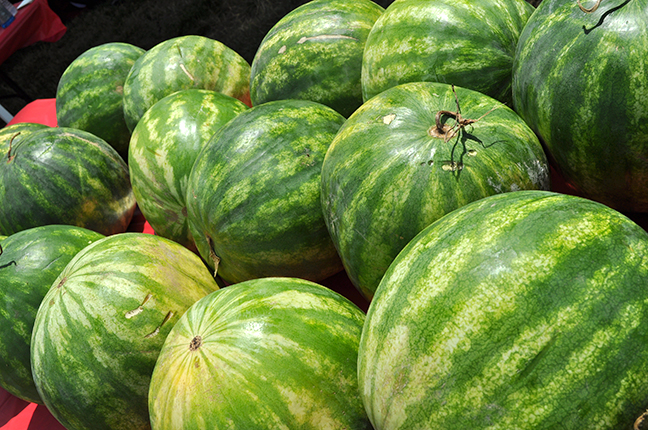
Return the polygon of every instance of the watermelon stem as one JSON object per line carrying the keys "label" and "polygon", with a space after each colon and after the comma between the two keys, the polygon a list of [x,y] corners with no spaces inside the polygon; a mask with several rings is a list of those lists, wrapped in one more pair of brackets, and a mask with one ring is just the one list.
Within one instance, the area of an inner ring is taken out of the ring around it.
{"label": "watermelon stem", "polygon": [[11,151],[12,153],[12,147],[14,139],[19,135],[20,135],[20,132],[18,132],[12,136],[10,140],[9,145],[8,154],[7,152],[8,159],[7,163],[11,162],[15,156],[16,155],[12,156]]}
{"label": "watermelon stem", "polygon": [[[13,260],[8,263],[0,266],[0,269],[11,266],[12,264],[15,266],[17,266],[17,264],[15,260]],[[3,249],[1,245],[0,246],[0,255],[2,255],[3,251]]]}
{"label": "watermelon stem", "polygon": [[[487,112],[476,119],[466,119],[462,117],[457,93],[454,85],[451,86],[455,97],[456,107],[456,111],[441,110],[436,113],[435,120],[435,126],[430,129],[428,133],[432,136],[439,137],[444,136],[444,142],[447,142],[458,133],[458,131],[469,125],[477,122],[497,108],[500,107],[496,105]],[[449,116],[455,118],[455,125],[448,127],[441,123],[441,118],[444,116]]]}
{"label": "watermelon stem", "polygon": [[587,8],[583,7],[580,0],[577,0],[577,3],[579,7],[583,12],[588,13],[592,13],[597,10],[600,5],[601,1],[602,0],[597,0],[595,4],[592,8]]}
{"label": "watermelon stem", "polygon": [[207,243],[208,241],[209,251],[209,255],[211,260],[214,265],[214,272],[213,276],[216,277],[217,275],[218,267],[220,262],[220,258],[216,255],[213,249],[213,242],[210,236],[206,234]]}

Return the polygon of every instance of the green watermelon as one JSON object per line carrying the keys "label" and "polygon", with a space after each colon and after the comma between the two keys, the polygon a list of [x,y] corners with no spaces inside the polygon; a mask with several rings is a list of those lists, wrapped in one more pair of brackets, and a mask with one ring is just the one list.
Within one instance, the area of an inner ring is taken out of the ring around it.
{"label": "green watermelon", "polygon": [[[580,195],[596,200],[623,212],[648,212],[648,127],[647,123],[648,99],[648,31],[647,3],[642,0],[620,4],[605,3],[590,13],[583,11],[575,1],[547,0],[542,2],[520,36],[513,69],[513,95],[514,107],[546,145],[549,156],[568,184],[577,190]],[[594,2],[583,2],[583,7],[591,7]]]}
{"label": "green watermelon", "polygon": [[190,307],[170,332],[162,348],[151,379],[149,403],[152,430],[203,429],[282,429],[322,430],[327,429],[372,429],[359,398],[357,382],[357,350],[365,313],[344,297],[318,284],[295,278],[263,278],[240,283],[220,290],[200,300]]}
{"label": "green watermelon", "polygon": [[359,349],[359,385],[365,408],[376,430],[424,428],[429,429],[512,429],[521,430],[632,429],[636,418],[642,415],[648,403],[648,387],[643,383],[648,377],[648,286],[648,233],[624,215],[598,202],[564,194],[534,190],[506,193],[481,199],[450,213],[425,229],[402,250],[383,278],[368,311]]}
{"label": "green watermelon", "polygon": [[361,78],[362,58],[365,42],[372,26],[385,9],[370,0],[313,0],[298,7],[279,20],[266,35],[260,44],[251,65],[250,88],[251,101],[255,105],[274,100],[289,99],[302,99],[315,101],[327,105],[347,117],[362,104]]}
{"label": "green watermelon", "polygon": [[[322,166],[321,200],[324,219],[350,280],[370,300],[385,271],[399,252],[417,233],[445,214],[472,201],[494,194],[526,189],[550,189],[548,164],[540,142],[523,120],[509,108],[492,98],[475,91],[432,82],[402,84],[387,90],[368,101],[345,122],[330,145]],[[477,121],[463,126],[457,126],[457,119]],[[456,115],[458,99],[460,115]]]}
{"label": "green watermelon", "polygon": [[191,89],[179,91],[160,100],[147,111],[135,127],[130,143],[128,160],[131,183],[140,210],[157,234],[175,241],[192,250],[196,250],[188,226],[185,199],[188,178],[192,167],[199,152],[217,130],[239,113],[248,108],[243,102],[220,93],[208,90]]}
{"label": "green watermelon", "polygon": [[30,359],[30,343],[35,317],[42,300],[59,274],[73,257],[86,246],[104,237],[99,233],[79,227],[64,225],[48,225],[20,231],[3,240],[0,249],[0,386],[13,395],[29,402],[42,403],[33,381]]}
{"label": "green watermelon", "polygon": [[153,235],[141,233],[123,233],[110,236],[95,242],[82,250],[68,263],[45,296],[36,314],[31,343],[31,361],[35,385],[41,398],[54,417],[69,430],[90,429],[149,429],[148,390],[151,375],[164,340],[171,328],[191,304],[219,288],[208,270],[196,255],[175,242]]}
{"label": "green watermelon", "polygon": [[106,235],[125,231],[132,217],[136,205],[129,178],[127,165],[114,149],[103,140],[88,132],[66,127],[54,128],[48,127],[32,133],[2,154],[0,165],[0,233],[10,235],[22,230],[48,224],[67,224],[87,228]]}
{"label": "green watermelon", "polygon": [[508,104],[511,102],[511,70],[518,38],[534,9],[527,1],[520,0],[398,0],[390,4],[372,28],[367,39],[363,56],[361,81],[363,96],[366,100],[389,88],[402,83],[422,81],[442,82],[476,90]]}
{"label": "green watermelon", "polygon": [[90,48],[72,61],[60,77],[56,93],[56,114],[59,127],[70,127],[87,131],[103,139],[116,149],[122,157],[126,159],[130,135],[130,131],[126,125],[123,110],[123,89],[126,78],[136,60],[146,51],[141,48],[124,42],[109,42]]}
{"label": "green watermelon", "polygon": [[326,227],[322,214],[320,199],[321,168],[325,153],[339,128],[345,121],[344,117],[332,109],[317,102],[301,100],[279,100],[258,105],[241,113],[221,128],[203,148],[196,160],[189,177],[186,199],[189,227],[200,254],[227,284],[261,277],[274,276],[300,277],[317,282],[343,269]]}
{"label": "green watermelon", "polygon": [[125,81],[123,103],[125,120],[129,130],[133,131],[137,123],[146,111],[158,101],[168,95],[180,90],[195,88],[217,91],[241,100],[249,106],[250,102],[249,86],[250,64],[235,51],[218,41],[203,36],[190,35],[177,37],[161,42],[149,50],[135,62]]}

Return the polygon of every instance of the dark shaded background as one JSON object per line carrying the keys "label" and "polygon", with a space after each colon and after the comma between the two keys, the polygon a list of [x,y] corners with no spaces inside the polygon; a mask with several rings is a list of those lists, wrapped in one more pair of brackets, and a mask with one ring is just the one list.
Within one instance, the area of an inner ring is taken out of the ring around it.
{"label": "dark shaded background", "polygon": [[[85,9],[76,8],[65,0],[49,0],[50,7],[61,17],[68,30],[61,40],[55,43],[39,43],[19,50],[0,66],[0,71],[18,84],[33,99],[55,97],[58,80],[69,64],[82,53],[95,46],[110,42],[126,42],[148,50],[164,40],[183,35],[202,35],[219,41],[241,54],[250,64],[262,39],[275,23],[289,12],[309,0],[174,0],[75,0],[86,5]],[[28,102],[19,97],[5,97],[15,92],[0,79],[0,94],[2,105],[14,115]],[[394,0],[373,0],[386,8]],[[0,119],[0,126],[4,125]]]}

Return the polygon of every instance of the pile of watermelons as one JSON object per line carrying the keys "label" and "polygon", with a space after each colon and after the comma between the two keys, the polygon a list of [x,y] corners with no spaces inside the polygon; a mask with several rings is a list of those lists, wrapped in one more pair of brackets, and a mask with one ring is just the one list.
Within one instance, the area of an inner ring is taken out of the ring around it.
{"label": "pile of watermelons", "polygon": [[[397,0],[385,9],[369,0],[314,0],[290,12],[268,32],[250,65],[229,47],[199,35],[166,40],[148,51],[121,42],[96,46],[78,57],[61,76],[56,97],[58,128],[20,123],[0,130],[0,316],[0,386],[20,398],[45,405],[67,429],[602,429],[643,429],[648,398],[648,235],[636,221],[648,211],[648,3],[644,0],[545,0],[535,9],[523,0]],[[324,286],[326,280],[342,272],[369,303],[366,313],[347,296]],[[137,209],[156,233],[126,232]]]}

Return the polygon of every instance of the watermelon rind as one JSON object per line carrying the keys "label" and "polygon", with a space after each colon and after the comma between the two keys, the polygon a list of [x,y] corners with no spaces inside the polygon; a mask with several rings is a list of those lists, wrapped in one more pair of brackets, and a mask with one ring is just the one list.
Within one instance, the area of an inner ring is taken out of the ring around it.
{"label": "watermelon rind", "polygon": [[222,289],[200,300],[190,307],[170,332],[162,348],[152,376],[149,397],[152,430],[232,428],[236,429],[297,429],[310,430],[371,428],[358,393],[356,370],[358,343],[364,320],[364,313],[348,299],[318,284],[295,278],[264,278],[239,283]]}
{"label": "watermelon rind", "polygon": [[624,215],[600,203],[580,197],[544,191],[530,190],[495,195],[477,201],[450,213],[425,229],[403,249],[384,276],[368,309],[359,350],[359,382],[365,408],[376,430],[424,428],[545,430],[595,428],[601,430],[632,429],[634,421],[643,414],[648,403],[648,389],[643,382],[648,376],[648,328],[643,323],[648,316],[648,233]]}
{"label": "watermelon rind", "polygon": [[370,0],[313,0],[294,9],[278,21],[261,41],[251,65],[250,86],[250,97],[253,105],[281,99],[301,99],[319,102],[333,108],[347,118],[363,101],[360,81],[364,46],[368,35],[375,22],[384,11],[382,7]]}
{"label": "watermelon rind", "polygon": [[195,246],[188,227],[185,197],[188,178],[198,153],[216,131],[239,113],[249,108],[243,102],[215,91],[196,89],[189,89],[176,92],[160,100],[147,111],[136,126],[130,141],[128,161],[131,184],[140,210],[156,234],[173,240],[195,251]]}
{"label": "watermelon rind", "polygon": [[124,115],[129,130],[133,131],[138,121],[149,108],[164,97],[177,91],[194,88],[217,91],[238,99],[249,105],[250,101],[249,87],[250,65],[241,55],[219,41],[204,36],[189,35],[175,37],[159,43],[137,59],[126,78],[123,101]]}
{"label": "watermelon rind", "polygon": [[48,127],[31,133],[3,155],[0,165],[0,233],[10,235],[22,230],[48,224],[63,224],[80,226],[107,235],[126,231],[134,213],[136,202],[133,194],[126,163],[108,143],[88,132],[67,127]]}
{"label": "watermelon rind", "polygon": [[132,44],[121,42],[109,42],[88,49],[71,62],[60,77],[56,92],[56,114],[58,126],[75,128],[87,131],[105,140],[125,159],[131,134],[125,122],[123,110],[123,86],[132,66],[145,50]]}
{"label": "watermelon rind", "polygon": [[4,159],[11,147],[18,146],[19,142],[27,137],[32,132],[48,128],[49,126],[42,124],[28,122],[24,123],[16,123],[0,128],[0,157]]}
{"label": "watermelon rind", "polygon": [[[536,135],[517,114],[501,102],[476,91],[434,82],[404,83],[387,90],[364,103],[342,126],[330,146],[323,162],[321,192],[323,217],[351,282],[370,300],[385,271],[402,248],[420,231],[442,216],[468,203],[493,194],[529,189],[550,189],[549,165],[542,147]],[[447,114],[456,111],[458,100],[461,119],[477,120],[462,127],[456,127],[456,119]],[[444,131],[438,132],[437,115]]]}
{"label": "watermelon rind", "polygon": [[161,347],[171,327],[194,302],[219,288],[209,271],[195,254],[173,241],[154,235],[139,233],[120,233],[97,241],[80,251],[60,273],[45,296],[37,312],[31,339],[31,361],[34,381],[39,395],[53,416],[67,429],[88,429],[103,430],[150,428],[147,400],[150,378]]}
{"label": "watermelon rind", "polygon": [[13,395],[29,402],[43,404],[33,381],[30,359],[30,346],[32,330],[37,311],[43,298],[66,265],[77,253],[90,244],[105,237],[99,233],[75,226],[61,225],[47,225],[18,232],[2,240],[0,256],[0,386]]}
{"label": "watermelon rind", "polygon": [[[520,35],[513,68],[513,106],[542,140],[553,164],[568,184],[583,196],[603,203],[623,212],[648,212],[648,157],[648,128],[647,124],[648,98],[648,55],[648,20],[645,1],[610,4],[603,3],[590,13],[583,12],[577,2],[561,0],[542,1]],[[584,7],[593,7],[596,2],[582,2]]]}
{"label": "watermelon rind", "polygon": [[476,90],[511,105],[511,71],[518,39],[534,8],[525,0],[483,0],[478,2],[470,0],[400,0],[392,2],[377,20],[368,36],[363,54],[361,81],[363,97],[367,100],[385,90],[402,83],[423,81],[447,83]]}

